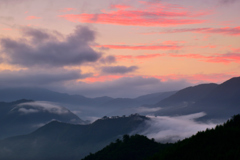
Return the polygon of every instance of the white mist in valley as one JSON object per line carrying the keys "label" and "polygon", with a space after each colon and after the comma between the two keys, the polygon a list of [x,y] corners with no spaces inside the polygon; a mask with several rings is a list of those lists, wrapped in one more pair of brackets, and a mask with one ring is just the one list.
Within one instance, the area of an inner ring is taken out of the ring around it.
{"label": "white mist in valley", "polygon": [[151,119],[145,122],[146,125],[143,130],[142,128],[137,131],[139,135],[140,134],[146,135],[149,138],[154,138],[156,141],[164,143],[169,142],[175,142],[191,136],[195,134],[199,131],[203,131],[207,129],[208,128],[214,128],[217,124],[209,122],[210,123],[205,123],[196,121],[195,119],[205,116],[206,114],[202,112],[199,113],[181,116],[173,116],[175,117],[167,116],[146,116]]}

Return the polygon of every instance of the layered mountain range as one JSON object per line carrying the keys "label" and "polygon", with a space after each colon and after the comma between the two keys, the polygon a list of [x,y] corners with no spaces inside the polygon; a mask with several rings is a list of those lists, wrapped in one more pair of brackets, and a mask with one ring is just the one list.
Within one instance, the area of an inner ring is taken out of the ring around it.
{"label": "layered mountain range", "polygon": [[232,115],[240,113],[240,77],[236,77],[229,80],[219,85],[215,84],[204,84],[192,87],[189,87],[179,91],[173,95],[155,104],[154,107],[160,107],[163,109],[153,114],[157,115],[181,115],[195,113],[200,112],[204,112],[207,114],[204,119],[206,120],[215,119],[220,119],[225,120],[231,117]]}
{"label": "layered mountain range", "polygon": [[[167,125],[159,126],[159,122],[163,121],[172,117],[175,119],[180,116],[180,122],[185,123],[184,119],[189,118],[191,123],[195,121],[192,115],[201,113],[197,120],[202,122],[200,124],[208,124],[209,121],[214,122],[221,122],[225,121],[234,115],[240,113],[240,76],[229,80],[221,84],[203,84],[186,88],[176,92],[165,92],[151,94],[131,99],[129,98],[113,98],[109,97],[89,98],[83,96],[63,94],[43,89],[7,89],[1,90],[1,97],[3,101],[12,100],[19,98],[25,98],[34,100],[23,100],[11,102],[0,102],[0,122],[1,138],[11,137],[0,141],[0,159],[19,160],[37,159],[41,160],[68,159],[80,159],[92,152],[96,152],[108,144],[114,141],[125,134],[147,133],[143,131],[149,130],[149,123],[156,123],[159,127],[151,130],[154,133],[158,133],[162,130],[166,129]],[[94,122],[87,124],[84,120],[85,115],[92,116],[103,116]],[[160,117],[157,121],[151,121],[148,114]],[[21,136],[9,137],[21,134],[27,134]],[[132,113],[140,113],[142,116]],[[131,116],[123,116],[123,114],[129,115]],[[79,115],[83,115],[80,120]],[[3,94],[4,90],[6,94]]]}
{"label": "layered mountain range", "polygon": [[70,159],[74,160],[80,159],[87,155],[91,152],[95,152],[99,150],[105,146],[109,143],[115,140],[125,134],[129,134],[138,128],[141,127],[148,118],[136,114],[125,117],[105,117],[94,122],[94,123],[86,125],[77,125],[64,123],[56,121],[51,122],[44,126],[38,129],[32,133],[27,135],[19,136],[10,138],[0,141],[0,159],[19,160],[30,160],[34,159],[43,160],[65,160]]}

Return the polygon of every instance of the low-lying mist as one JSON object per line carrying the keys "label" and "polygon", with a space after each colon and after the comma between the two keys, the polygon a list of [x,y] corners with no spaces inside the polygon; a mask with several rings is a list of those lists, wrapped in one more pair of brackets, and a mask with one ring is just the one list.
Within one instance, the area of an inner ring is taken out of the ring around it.
{"label": "low-lying mist", "polygon": [[202,117],[206,115],[203,111],[199,113],[193,114],[188,115],[171,117],[169,116],[146,116],[151,119],[145,122],[145,127],[143,128],[139,128],[136,132],[139,134],[145,135],[150,138],[154,138],[156,141],[164,143],[171,142],[175,142],[191,136],[195,134],[199,131],[202,131],[207,129],[208,128],[213,128],[218,124],[209,122],[210,123],[205,123],[196,121],[196,119]]}

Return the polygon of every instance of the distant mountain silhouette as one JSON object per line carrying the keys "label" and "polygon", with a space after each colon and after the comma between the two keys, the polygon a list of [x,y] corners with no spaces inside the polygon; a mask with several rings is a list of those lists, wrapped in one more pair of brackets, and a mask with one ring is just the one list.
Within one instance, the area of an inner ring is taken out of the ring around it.
{"label": "distant mountain silhouette", "polygon": [[34,159],[43,160],[65,160],[69,159],[74,160],[80,159],[87,155],[91,152],[95,152],[99,150],[111,142],[115,140],[125,134],[129,134],[144,123],[148,118],[136,114],[128,117],[104,117],[98,120],[91,124],[87,125],[80,125],[68,124],[55,121],[48,124],[40,128],[34,132],[27,135],[8,138],[4,140],[0,141],[0,159],[17,160],[30,160]]}
{"label": "distant mountain silhouette", "polygon": [[201,99],[205,96],[207,95],[219,85],[212,83],[210,84],[203,84],[191,87],[188,87],[177,92],[173,95],[159,102],[154,105],[156,107],[160,107],[163,109],[155,113],[157,115],[179,115],[190,114],[198,112],[202,112],[193,108],[189,106],[192,106],[197,101]]}
{"label": "distant mountain silhouette", "polygon": [[53,104],[44,102],[37,102],[30,100],[21,100],[17,101],[7,103],[5,102],[0,102],[0,139],[16,135],[26,134],[31,132],[44,125],[52,120],[56,120],[68,123],[72,123],[77,124],[84,123],[84,121],[67,109],[63,107],[57,106]]}
{"label": "distant mountain silhouette", "polygon": [[235,77],[219,85],[215,84],[204,84],[192,87],[189,87],[179,91],[173,95],[161,101],[154,105],[156,107],[160,107],[163,109],[155,113],[155,115],[182,115],[195,113],[200,112],[204,112],[208,115],[198,120],[220,119],[224,120],[228,119],[232,115],[240,113],[240,77]]}
{"label": "distant mountain silhouette", "polygon": [[173,91],[169,92],[162,92],[149,94],[141,96],[138,97],[133,100],[135,100],[139,102],[142,102],[140,103],[146,105],[155,104],[160,101],[166,98],[171,96],[177,92],[178,91]]}
{"label": "distant mountain silhouette", "polygon": [[[87,119],[93,117],[101,117],[106,115],[108,116],[117,115],[121,116],[122,115],[128,115],[134,113],[138,113],[137,107],[141,107],[142,105],[146,105],[154,104],[159,101],[175,93],[173,92],[164,92],[145,95],[135,98],[113,98],[105,96],[102,97],[90,98],[80,95],[68,95],[70,94],[56,92],[41,88],[27,88],[21,87],[23,88],[10,88],[0,89],[0,101],[14,101],[20,99],[29,99],[37,101],[45,101],[54,102],[64,106],[82,118]],[[145,114],[144,112],[139,114]]]}
{"label": "distant mountain silhouette", "polygon": [[54,102],[71,104],[84,105],[90,105],[92,106],[97,105],[103,103],[112,99],[113,98],[107,97],[88,98],[81,95],[68,95],[70,94],[56,92],[41,88],[27,88],[21,87],[23,88],[10,88],[0,89],[0,101],[13,101],[21,99],[29,99],[39,101],[47,101]]}
{"label": "distant mountain silhouette", "polygon": [[190,87],[188,87],[177,92],[173,95],[155,104],[155,106],[168,107],[176,104],[181,106],[181,105],[185,106],[187,102],[188,103],[193,103],[205,96],[219,85],[212,83],[210,84],[201,84],[196,86]]}
{"label": "distant mountain silhouette", "polygon": [[192,107],[200,109],[203,108],[210,118],[211,117],[220,117],[226,119],[227,119],[232,115],[240,113],[240,77],[235,77],[221,84],[213,90],[207,95],[200,99],[194,104],[193,103]]}

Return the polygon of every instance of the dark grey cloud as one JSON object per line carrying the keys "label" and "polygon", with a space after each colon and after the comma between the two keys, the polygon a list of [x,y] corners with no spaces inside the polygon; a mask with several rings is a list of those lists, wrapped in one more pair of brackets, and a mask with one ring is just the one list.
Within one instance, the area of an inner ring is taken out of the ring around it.
{"label": "dark grey cloud", "polygon": [[5,16],[0,16],[0,20],[7,21],[13,21],[15,19],[13,17]]}
{"label": "dark grey cloud", "polygon": [[[210,3],[215,4],[231,4],[237,2],[239,2],[240,0],[199,0],[199,2],[195,1],[197,2],[194,1],[194,3],[203,3],[212,4]],[[189,3],[189,0],[145,0],[148,2],[159,3],[163,1],[170,2],[168,3],[175,2],[180,2]]]}
{"label": "dark grey cloud", "polygon": [[81,74],[81,72],[76,70],[72,71],[64,70],[37,70],[30,70],[10,71],[6,70],[4,71],[0,71],[0,86],[1,88],[10,87],[47,87],[45,86],[51,87],[55,85],[61,85],[65,82],[83,78],[85,78],[91,75],[85,74]]}
{"label": "dark grey cloud", "polygon": [[101,53],[97,52],[92,49],[90,45],[94,42],[96,33],[88,27],[81,26],[77,26],[74,32],[66,37],[61,41],[56,35],[57,32],[52,33],[42,30],[27,28],[22,29],[22,32],[25,38],[20,39],[16,40],[8,38],[4,38],[0,39],[1,46],[4,52],[7,57],[6,61],[11,64],[24,66],[27,67],[34,67],[32,66],[41,67],[59,67],[76,65],[80,65],[86,62],[96,62],[101,57]]}
{"label": "dark grey cloud", "polygon": [[21,29],[22,33],[25,37],[29,37],[31,39],[31,43],[34,44],[41,44],[45,42],[45,43],[47,42],[51,43],[51,41],[57,41],[57,37],[64,37],[61,34],[56,31],[49,32],[48,30],[32,28],[28,27],[22,27]]}
{"label": "dark grey cloud", "polygon": [[138,68],[137,66],[132,66],[128,67],[124,66],[105,66],[107,67],[103,67],[101,68],[102,72],[102,73],[111,74],[125,74],[127,73],[136,71]]}
{"label": "dark grey cloud", "polygon": [[115,80],[110,79],[104,82],[84,83],[85,82],[71,83],[63,89],[63,88],[59,87],[54,89],[60,89],[65,91],[66,92],[74,94],[79,94],[87,96],[92,97],[104,96],[129,98],[130,97],[135,97],[146,94],[160,92],[177,90],[182,89],[191,85],[191,84],[183,80],[170,81],[164,81],[164,82],[156,78],[149,78],[140,76],[137,76],[133,77],[126,77]]}
{"label": "dark grey cloud", "polygon": [[227,4],[233,3],[238,1],[240,0],[220,0],[220,3]]}
{"label": "dark grey cloud", "polygon": [[3,4],[16,4],[29,1],[30,0],[0,0],[0,3]]}
{"label": "dark grey cloud", "polygon": [[104,57],[100,59],[100,62],[104,64],[108,64],[115,63],[116,62],[116,58],[113,56],[106,56],[108,57]]}

